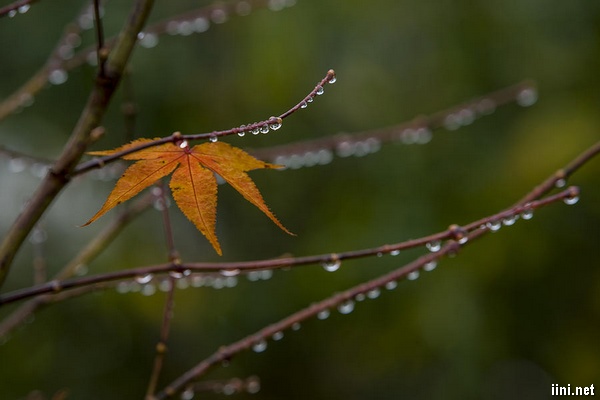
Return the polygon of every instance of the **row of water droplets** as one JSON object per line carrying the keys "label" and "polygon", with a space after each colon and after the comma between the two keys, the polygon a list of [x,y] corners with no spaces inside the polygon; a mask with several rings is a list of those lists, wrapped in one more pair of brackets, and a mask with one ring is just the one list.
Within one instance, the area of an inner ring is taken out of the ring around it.
{"label": "row of water droplets", "polygon": [[[212,388],[212,392],[227,395],[232,395],[238,393],[244,393],[255,394],[260,391],[260,381],[257,377],[253,376],[244,380],[240,379],[233,379],[222,384],[215,384]],[[181,400],[193,400],[195,395],[194,386],[192,385],[183,391],[180,396]]]}
{"label": "row of water droplets", "polygon": [[[165,28],[166,33],[170,35],[189,36],[195,33],[203,33],[210,29],[211,24],[221,24],[227,22],[229,19],[231,11],[227,8],[221,7],[215,7],[206,13],[187,19],[173,20],[168,22]],[[157,46],[159,41],[157,33],[151,32],[139,32],[138,37],[141,47],[152,48]],[[250,14],[252,10],[252,6],[251,2],[245,1],[240,1],[230,7],[234,13],[240,16],[246,16]],[[270,0],[267,5],[270,10],[277,11],[295,5],[296,0]]]}
{"label": "row of water droplets", "polygon": [[[447,130],[456,130],[463,126],[466,126],[471,124],[479,117],[492,114],[496,108],[496,102],[489,98],[484,98],[468,106],[454,112],[450,113],[444,118],[443,125]],[[533,87],[525,87],[518,92],[515,99],[518,105],[525,107],[529,107],[536,103],[538,96],[537,90]]]}
{"label": "row of water droplets", "polygon": [[[237,128],[237,135],[241,137],[245,136],[246,133],[250,133],[253,135],[266,134],[272,131],[279,130],[282,126],[283,121],[282,118],[272,116],[266,122],[262,123],[255,123],[244,125],[244,124]],[[217,142],[217,136],[211,136],[210,139],[211,142]]]}
{"label": "row of water droplets", "polygon": [[8,12],[7,15],[9,18],[13,18],[17,15],[20,14],[25,14],[30,9],[30,5],[28,4],[26,4],[19,7]]}
{"label": "row of water droplets", "polygon": [[[136,276],[132,281],[120,281],[116,287],[117,292],[123,294],[137,292],[147,296],[153,295],[158,291],[166,292],[172,290],[172,281],[177,289],[208,287],[215,289],[232,288],[237,286],[238,282],[238,277],[242,271],[237,270],[224,270],[219,273],[194,273],[190,270],[183,270],[182,272],[174,271],[169,272],[169,277],[156,277],[151,273]],[[269,280],[272,276],[272,270],[261,270],[259,271],[252,271],[245,274],[246,278],[252,282],[263,280]]]}

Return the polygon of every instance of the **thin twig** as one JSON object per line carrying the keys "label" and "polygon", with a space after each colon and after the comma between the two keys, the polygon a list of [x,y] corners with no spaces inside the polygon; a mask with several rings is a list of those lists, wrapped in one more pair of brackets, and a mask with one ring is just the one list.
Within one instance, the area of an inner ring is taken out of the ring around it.
{"label": "thin twig", "polygon": [[[146,393],[146,398],[149,399],[154,396],[168,347],[168,338],[173,314],[175,283],[175,278],[169,275],[169,286],[163,311],[163,315],[159,341],[156,346],[156,352],[151,375],[149,381]],[[175,244],[172,227],[168,210],[166,192],[164,184],[160,184],[160,188],[159,201],[161,205],[163,218],[163,223],[169,258],[170,263],[179,263],[179,256]]]}
{"label": "thin twig", "polygon": [[101,14],[100,9],[100,0],[93,0],[94,19],[94,23],[96,30],[96,35],[97,43],[96,52],[98,63],[99,69],[98,73],[100,77],[104,77],[105,75],[104,65],[106,60],[107,53],[105,52],[104,45],[104,34]]}
{"label": "thin twig", "polygon": [[[71,175],[74,176],[88,171],[95,168],[99,168],[124,156],[144,149],[167,143],[175,143],[184,140],[190,141],[201,140],[215,140],[215,138],[237,134],[245,134],[246,132],[259,131],[262,129],[278,129],[284,119],[300,109],[307,99],[314,99],[322,89],[323,85],[335,78],[335,71],[329,70],[324,78],[317,84],[313,90],[298,103],[278,117],[272,117],[266,120],[225,130],[206,133],[182,135],[178,131],[169,136],[151,141],[104,157],[99,157],[81,164],[75,168]],[[272,128],[275,124],[278,128]]]}

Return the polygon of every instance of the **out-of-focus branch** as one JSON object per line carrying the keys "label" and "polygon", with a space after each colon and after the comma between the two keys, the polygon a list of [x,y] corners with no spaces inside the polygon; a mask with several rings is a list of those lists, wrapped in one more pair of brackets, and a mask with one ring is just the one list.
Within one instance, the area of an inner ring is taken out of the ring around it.
{"label": "out-of-focus branch", "polygon": [[95,138],[92,133],[98,128],[131,54],[137,39],[137,35],[142,28],[148,16],[153,4],[153,0],[137,0],[134,5],[126,23],[119,36],[116,43],[107,60],[104,77],[98,76],[86,105],[61,155],[42,182],[24,210],[17,218],[7,233],[0,245],[0,287],[4,281],[11,265],[14,257],[32,228],[54,199],[70,179],[70,173],[75,167],[88,146]]}

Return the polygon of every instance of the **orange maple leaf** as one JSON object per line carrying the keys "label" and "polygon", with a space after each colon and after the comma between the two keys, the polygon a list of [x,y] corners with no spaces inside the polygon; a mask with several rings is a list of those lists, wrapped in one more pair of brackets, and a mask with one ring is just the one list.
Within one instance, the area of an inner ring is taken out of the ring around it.
{"label": "orange maple leaf", "polygon": [[[186,140],[177,144],[168,143],[148,148],[122,156],[125,160],[139,160],[126,169],[101,208],[84,226],[88,225],[117,205],[131,198],[160,179],[172,173],[170,186],[174,200],[184,214],[210,242],[218,254],[223,254],[215,233],[217,194],[217,182],[215,174],[220,176],[273,221],[276,225],[289,234],[293,234],[284,227],[266,205],[258,189],[246,172],[254,169],[271,168],[281,168],[281,166],[267,163],[257,159],[240,149],[221,142],[201,144],[190,148]],[[92,152],[88,154],[101,156],[114,154],[154,141],[150,139],[140,139],[113,150]]]}

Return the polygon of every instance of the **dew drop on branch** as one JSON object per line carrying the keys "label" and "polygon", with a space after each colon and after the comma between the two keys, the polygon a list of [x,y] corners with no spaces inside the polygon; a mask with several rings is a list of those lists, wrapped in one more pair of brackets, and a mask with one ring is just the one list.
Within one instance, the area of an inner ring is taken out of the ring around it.
{"label": "dew drop on branch", "polygon": [[556,188],[561,188],[565,187],[567,182],[566,181],[564,178],[561,178],[556,180],[555,185]]}
{"label": "dew drop on branch", "polygon": [[320,95],[324,94],[324,88],[320,85],[316,87],[316,95]]}
{"label": "dew drop on branch", "polygon": [[156,288],[154,285],[150,284],[145,284],[147,285],[143,285],[141,291],[142,295],[146,296],[150,296],[156,293]]}
{"label": "dew drop on branch", "polygon": [[199,17],[194,20],[193,24],[194,28],[197,33],[202,33],[207,31],[210,27],[210,23],[206,18],[202,17]]}
{"label": "dew drop on branch", "polygon": [[140,284],[147,284],[151,282],[153,278],[153,276],[151,273],[147,273],[149,274],[146,274],[135,277],[135,281]]}
{"label": "dew drop on branch", "polygon": [[520,216],[521,216],[521,218],[525,220],[529,220],[533,218],[533,209],[527,209],[523,211]]}
{"label": "dew drop on branch", "polygon": [[486,223],[486,227],[492,232],[497,232],[502,226],[502,222],[500,221],[490,221]]}
{"label": "dew drop on branch", "polygon": [[412,271],[407,275],[407,279],[410,280],[415,280],[419,278],[419,271]]}
{"label": "dew drop on branch", "polygon": [[537,91],[533,88],[525,88],[518,93],[516,98],[517,102],[520,106],[526,107],[531,106],[537,102],[538,96]]}
{"label": "dew drop on branch", "polygon": [[252,349],[254,352],[259,353],[264,352],[267,348],[267,344],[266,340],[261,340],[253,344]]}
{"label": "dew drop on branch", "polygon": [[181,400],[191,400],[193,399],[195,394],[194,393],[193,389],[190,388],[183,391],[180,396]]}
{"label": "dew drop on branch", "polygon": [[396,256],[400,254],[400,250],[396,249],[391,251],[388,253],[392,256]]}
{"label": "dew drop on branch", "polygon": [[391,280],[393,281],[390,281],[385,284],[385,288],[388,290],[394,290],[398,285],[396,281],[395,280]]}
{"label": "dew drop on branch", "polygon": [[221,275],[225,276],[226,277],[234,277],[240,274],[240,269],[226,269],[220,271]]}
{"label": "dew drop on branch", "polygon": [[267,134],[269,131],[269,127],[268,125],[264,125],[260,127],[260,132],[264,134]]}
{"label": "dew drop on branch", "polygon": [[427,272],[429,272],[433,270],[437,267],[437,262],[434,260],[427,263],[423,266],[423,270]]}
{"label": "dew drop on branch", "polygon": [[572,205],[576,204],[579,200],[579,197],[577,196],[572,196],[568,197],[565,197],[563,201],[564,203],[568,205]]}
{"label": "dew drop on branch", "polygon": [[365,300],[366,299],[366,295],[363,293],[359,293],[355,296],[355,300],[358,302],[361,302]]}
{"label": "dew drop on branch", "polygon": [[436,252],[440,250],[441,248],[441,241],[437,240],[433,240],[433,241],[427,243],[426,245],[427,249],[431,252]]}
{"label": "dew drop on branch", "polygon": [[304,109],[308,107],[308,105],[306,101],[302,101],[300,104],[300,108]]}
{"label": "dew drop on branch", "polygon": [[301,324],[298,322],[294,322],[291,327],[291,328],[293,331],[297,331],[301,329]]}
{"label": "dew drop on branch", "polygon": [[505,226],[510,226],[514,225],[518,218],[518,216],[516,215],[511,215],[513,216],[509,216],[502,219],[502,224]]}
{"label": "dew drop on branch", "polygon": [[355,304],[353,300],[348,300],[338,305],[337,310],[342,314],[350,314],[354,309]]}
{"label": "dew drop on branch", "polygon": [[12,158],[9,160],[8,167],[9,171],[13,173],[18,173],[24,171],[26,167],[26,163],[23,159],[19,158]]}
{"label": "dew drop on branch", "polygon": [[370,299],[375,299],[379,297],[381,292],[380,293],[380,289],[376,288],[367,292],[367,297]]}
{"label": "dew drop on branch", "polygon": [[215,135],[211,135],[209,139],[210,141],[210,142],[214,143],[218,141],[218,137]]}
{"label": "dew drop on branch", "polygon": [[320,320],[324,320],[327,319],[330,315],[330,311],[327,309],[321,311],[317,314],[317,318]]}
{"label": "dew drop on branch", "polygon": [[340,267],[342,262],[338,259],[334,259],[327,261],[322,264],[323,269],[328,272],[333,272],[337,271]]}
{"label": "dew drop on branch", "polygon": [[281,331],[277,331],[279,332],[275,332],[272,336],[272,338],[274,341],[278,341],[283,339],[284,335],[285,334]]}
{"label": "dew drop on branch", "polygon": [[56,85],[60,85],[64,83],[68,80],[68,75],[66,71],[62,69],[55,69],[50,72],[48,76],[48,80],[51,84]]}

